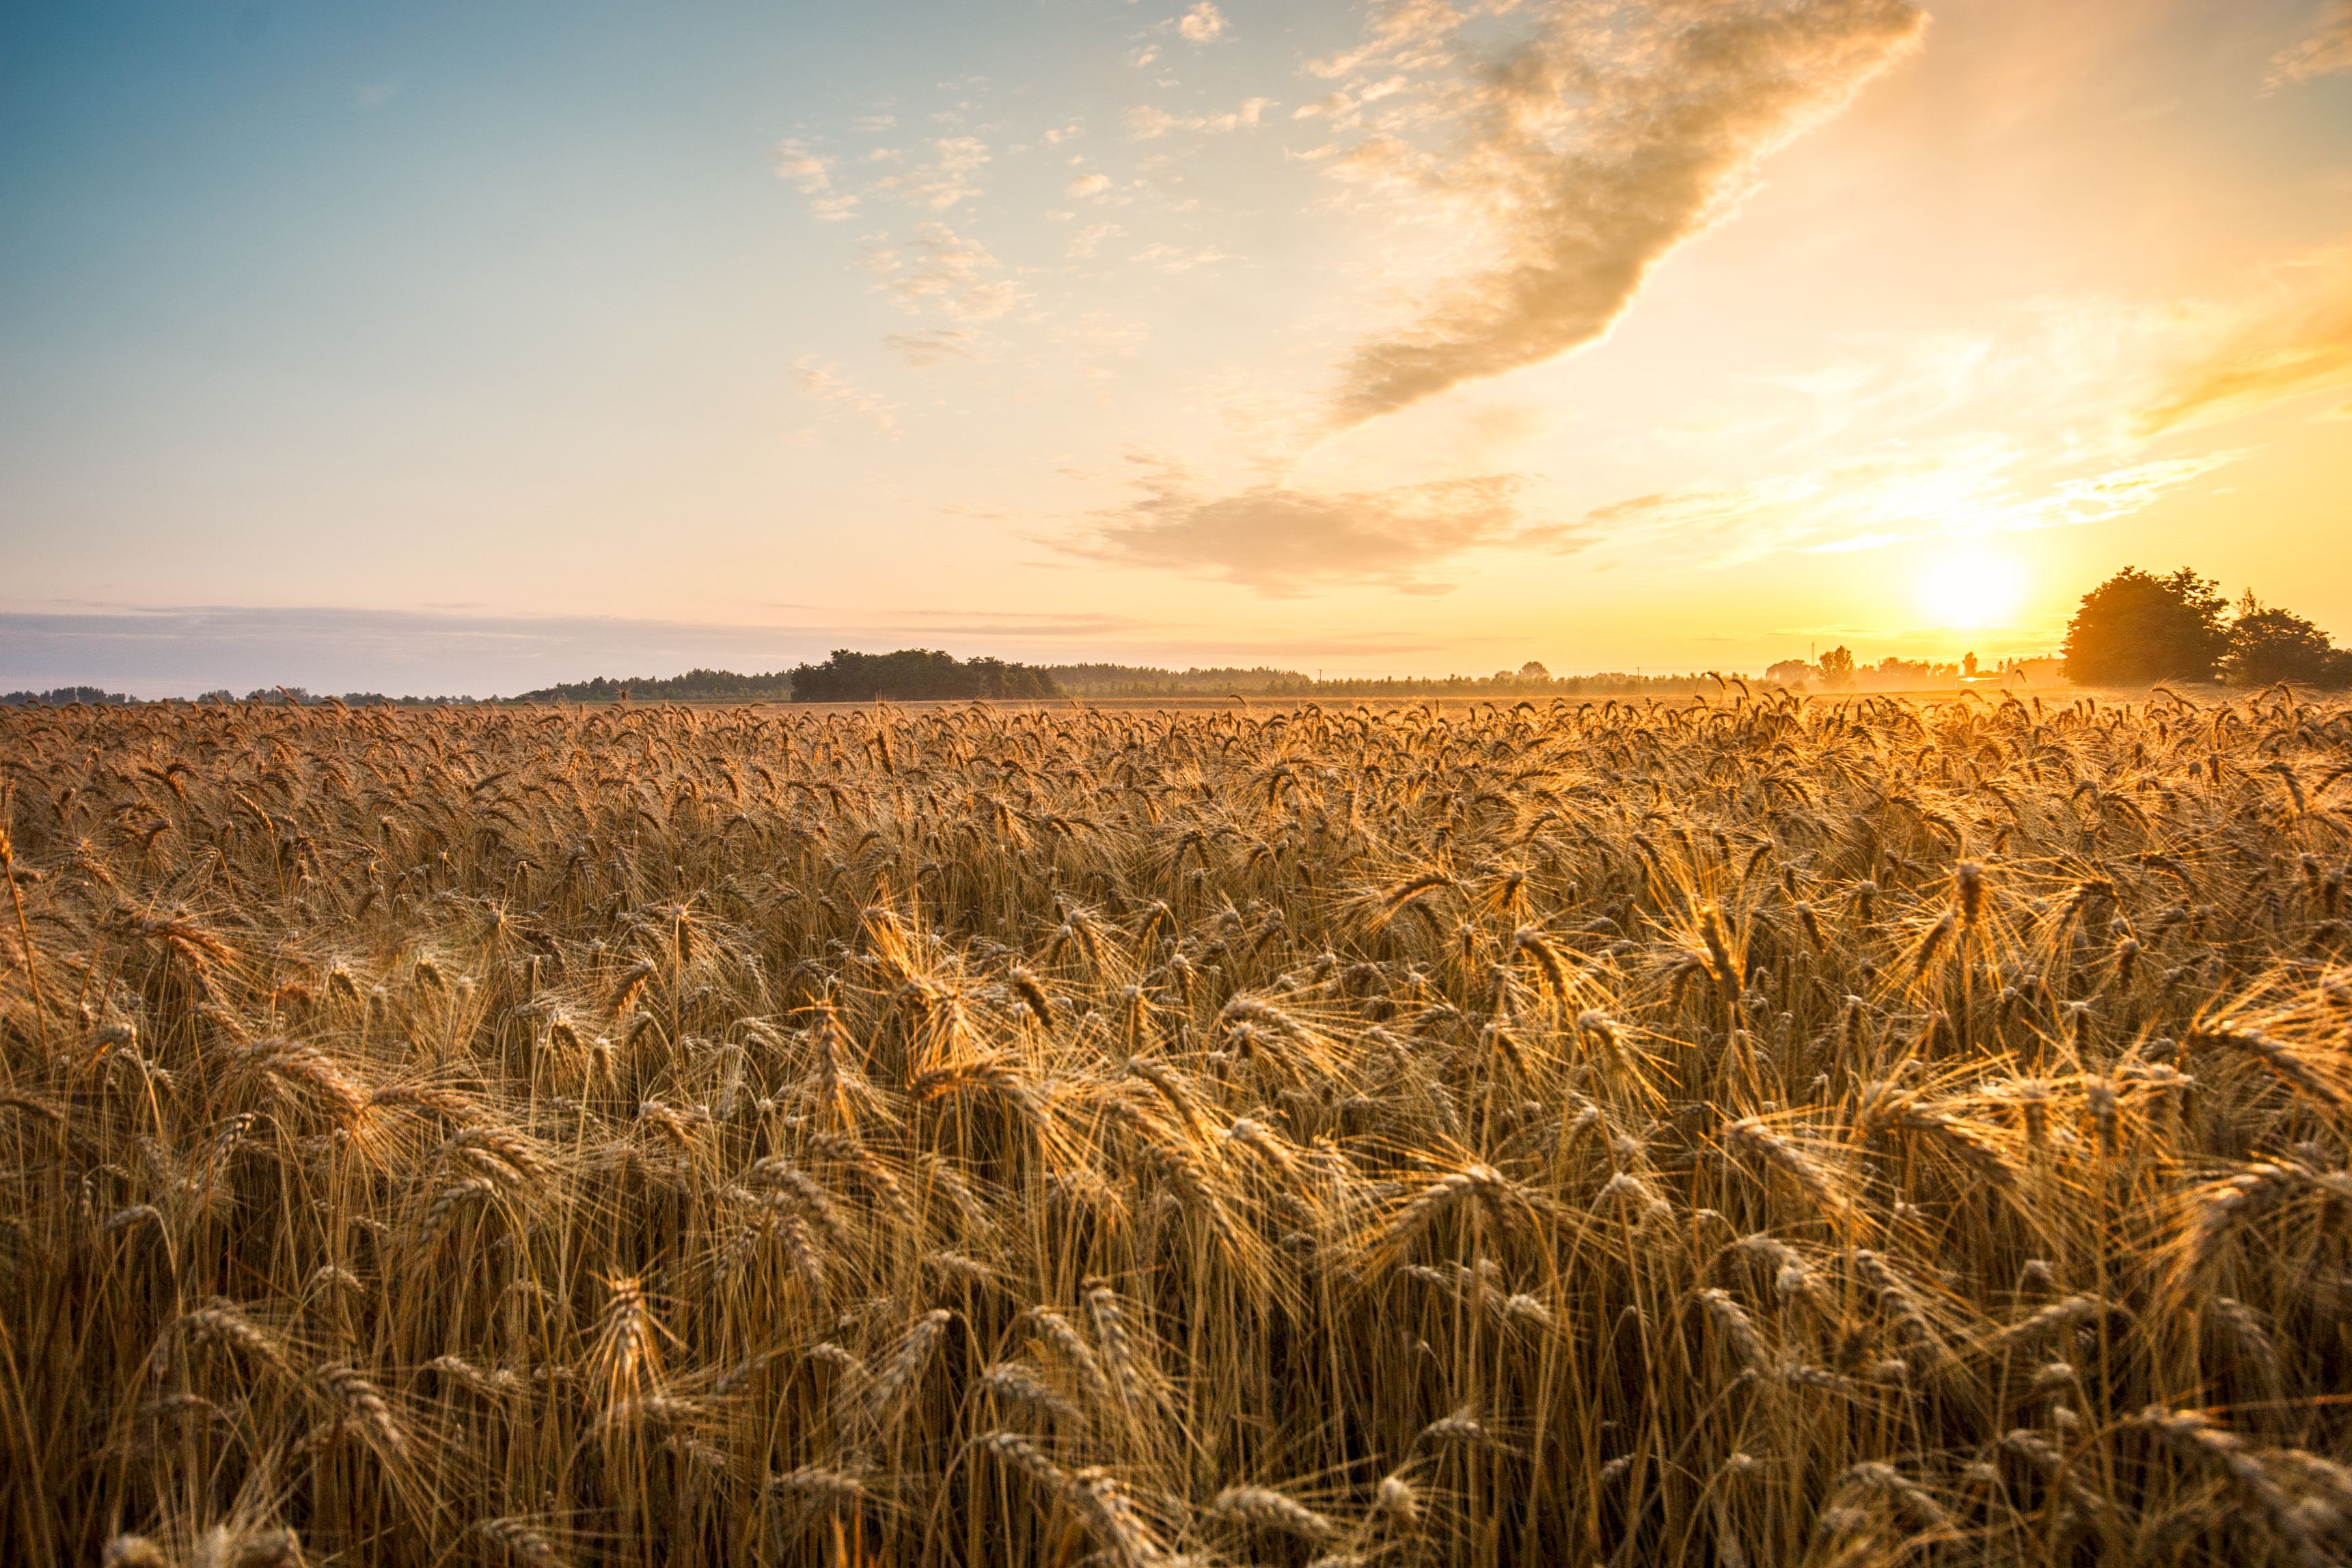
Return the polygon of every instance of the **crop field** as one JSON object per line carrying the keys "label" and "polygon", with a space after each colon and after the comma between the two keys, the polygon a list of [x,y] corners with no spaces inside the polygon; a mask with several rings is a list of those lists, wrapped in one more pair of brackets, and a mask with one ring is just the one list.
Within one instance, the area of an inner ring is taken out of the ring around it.
{"label": "crop field", "polygon": [[8,893],[0,918],[0,1555],[21,1564],[1240,1564],[2340,1563],[2352,1550],[2352,708],[2278,689],[2252,699],[1621,702],[1215,710],[154,706],[0,710]]}

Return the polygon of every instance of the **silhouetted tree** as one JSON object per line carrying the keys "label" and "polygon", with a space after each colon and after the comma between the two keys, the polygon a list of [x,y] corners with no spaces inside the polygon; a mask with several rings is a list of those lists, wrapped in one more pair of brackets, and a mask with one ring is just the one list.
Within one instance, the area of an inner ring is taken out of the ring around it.
{"label": "silhouetted tree", "polygon": [[1828,688],[1840,690],[1851,688],[1854,680],[1855,661],[1851,650],[1842,644],[1822,654],[1819,663],[1824,684]]}
{"label": "silhouetted tree", "polygon": [[2128,566],[2085,595],[2069,627],[2063,653],[2067,679],[2085,685],[2128,685],[2168,679],[2210,679],[2231,645],[2224,618],[2228,605],[2212,581],[2200,578],[2188,567],[2162,578]]}
{"label": "silhouetted tree", "polygon": [[2230,650],[2223,665],[2225,678],[2237,685],[2267,685],[2280,681],[2327,687],[2352,685],[2352,651],[2334,648],[2326,633],[2307,619],[2280,608],[2262,606],[2249,589],[2242,601],[2236,619],[2230,629]]}

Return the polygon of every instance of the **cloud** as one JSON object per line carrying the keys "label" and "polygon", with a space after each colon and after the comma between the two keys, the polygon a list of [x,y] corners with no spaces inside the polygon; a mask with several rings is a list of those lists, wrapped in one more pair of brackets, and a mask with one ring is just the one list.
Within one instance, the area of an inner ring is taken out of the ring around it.
{"label": "cloud", "polygon": [[793,380],[803,394],[817,401],[833,403],[863,419],[883,434],[896,434],[896,404],[880,394],[854,385],[815,355],[803,354],[793,361]]}
{"label": "cloud", "polygon": [[[1657,0],[1644,7],[1556,5],[1538,31],[1490,67],[1456,66],[1423,93],[1401,94],[1392,113],[1332,168],[1342,178],[1403,188],[1418,204],[1450,200],[1492,237],[1486,265],[1440,296],[1408,329],[1360,342],[1347,365],[1336,411],[1350,423],[1403,407],[1462,382],[1551,359],[1599,338],[1626,308],[1658,260],[1729,210],[1761,157],[1843,108],[1862,85],[1918,42],[1926,19],[1907,0]],[[1320,75],[1391,71],[1402,58],[1425,69],[1443,37],[1465,18],[1418,4],[1384,16],[1367,49],[1315,67]],[[1427,152],[1410,132],[1433,122],[1459,138],[1451,149]]]}
{"label": "cloud", "polygon": [[1181,273],[1201,267],[1240,258],[1213,245],[1198,251],[1189,251],[1161,243],[1156,243],[1146,246],[1130,256],[1130,261],[1150,266],[1165,272]]}
{"label": "cloud", "polygon": [[2265,93],[2323,76],[2352,71],[2352,0],[2333,0],[2326,13],[2310,36],[2272,57],[2271,71],[2264,83]]}
{"label": "cloud", "polygon": [[1151,106],[1139,106],[1129,110],[1125,118],[1130,135],[1139,140],[1154,140],[1174,131],[1216,134],[1259,127],[1265,110],[1274,104],[1274,99],[1261,97],[1246,99],[1235,109],[1219,115],[1201,117],[1179,117]]}
{"label": "cloud", "polygon": [[885,344],[898,354],[910,370],[929,368],[953,360],[972,358],[970,334],[954,329],[935,328],[908,332],[885,335]]}
{"label": "cloud", "polygon": [[1197,44],[1204,44],[1214,40],[1225,31],[1226,23],[1217,6],[1210,0],[1201,0],[1178,23],[1179,32],[1188,40]]}
{"label": "cloud", "polygon": [[835,190],[832,179],[833,160],[812,151],[796,140],[787,139],[779,142],[775,150],[775,171],[779,177],[792,183],[800,193],[810,197],[811,213],[822,221],[837,221],[850,216],[859,200],[855,194]]}
{"label": "cloud", "polygon": [[1310,62],[1309,69],[1316,75],[1330,80],[1350,74],[1373,60],[1421,69],[1445,58],[1446,44],[1466,18],[1444,0],[1399,0],[1382,9],[1371,21],[1371,35],[1360,47]]}
{"label": "cloud", "polygon": [[2241,416],[2282,401],[2352,385],[2352,249],[2320,255],[2284,270],[2276,286],[2260,300],[2240,311],[2210,349],[2174,374],[2159,397],[2139,411],[2136,426],[2143,435]]}
{"label": "cloud", "polygon": [[1100,173],[1088,173],[1074,177],[1066,187],[1066,193],[1076,198],[1091,198],[1108,191],[1112,183],[1108,177]]}
{"label": "cloud", "polygon": [[1186,469],[1164,459],[1138,456],[1139,497],[1126,506],[1095,514],[1092,527],[1080,536],[1049,542],[1070,553],[1120,564],[1172,570],[1235,582],[1269,596],[1296,597],[1333,584],[1370,583],[1410,592],[1447,592],[1453,585],[1428,578],[1427,569],[1479,547],[1569,543],[1565,531],[1524,520],[1517,501],[1526,479],[1510,474],[1447,480],[1355,493],[1322,492],[1268,483],[1229,494],[1207,495]]}
{"label": "cloud", "polygon": [[1091,257],[1106,240],[1123,235],[1127,231],[1118,224],[1103,223],[1090,225],[1075,235],[1066,246],[1066,255],[1073,258]]}
{"label": "cloud", "polygon": [[1577,527],[1587,541],[1640,549],[1647,559],[1665,555],[1727,565],[1780,551],[1843,552],[1927,537],[2023,531],[2110,520],[2137,512],[2245,455],[2231,450],[2127,465],[2046,481],[2024,490],[2011,474],[2025,462],[2019,448],[1981,438],[1926,456],[1868,457],[1737,485],[1688,486],[1618,501],[1586,513]]}
{"label": "cloud", "polygon": [[877,181],[873,189],[891,192],[935,211],[944,211],[978,193],[977,173],[992,158],[988,144],[971,135],[934,139],[931,159],[911,170]]}
{"label": "cloud", "polygon": [[877,279],[876,288],[908,309],[933,308],[965,322],[996,319],[1007,313],[1022,298],[1020,290],[1008,280],[989,276],[1000,264],[981,242],[959,235],[943,224],[928,223],[918,225],[903,246],[868,248],[860,264]]}

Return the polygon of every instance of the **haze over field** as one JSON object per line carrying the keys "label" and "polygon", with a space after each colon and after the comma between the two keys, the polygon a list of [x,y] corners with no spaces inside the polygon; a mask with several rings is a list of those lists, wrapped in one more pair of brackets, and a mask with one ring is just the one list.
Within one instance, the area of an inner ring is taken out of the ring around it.
{"label": "haze over field", "polygon": [[1349,676],[1549,668],[1745,668],[1844,643],[1868,659],[2046,653],[2080,593],[2123,564],[2197,569],[2352,632],[2352,11],[2338,0],[2217,4],[1859,0],[1359,5],[1049,2],[1027,6],[22,6],[0,29],[0,688],[96,682],[152,696],[292,680],[322,690],[508,691],[631,671],[779,668],[837,646],[927,646],[1019,660],[1281,665]]}

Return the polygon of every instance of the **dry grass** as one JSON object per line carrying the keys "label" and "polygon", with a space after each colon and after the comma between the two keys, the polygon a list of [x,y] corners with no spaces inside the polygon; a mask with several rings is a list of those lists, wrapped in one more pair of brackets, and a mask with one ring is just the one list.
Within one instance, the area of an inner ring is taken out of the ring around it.
{"label": "dry grass", "polygon": [[2225,707],[1832,703],[1213,713],[169,709],[0,711],[10,899],[0,910],[0,1535],[22,1563],[2323,1563],[2352,1549],[2351,977],[2343,880],[2352,803],[2352,711],[2273,694]]}

